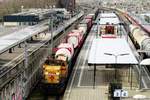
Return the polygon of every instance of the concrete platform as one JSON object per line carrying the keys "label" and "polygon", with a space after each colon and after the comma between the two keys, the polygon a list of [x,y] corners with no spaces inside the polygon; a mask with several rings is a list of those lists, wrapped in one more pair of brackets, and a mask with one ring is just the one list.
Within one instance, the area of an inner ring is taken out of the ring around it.
{"label": "concrete platform", "polygon": [[84,87],[74,88],[72,92],[71,90],[71,94],[63,98],[66,98],[63,100],[106,100],[107,97],[108,99],[107,92],[107,88],[104,86],[98,86],[94,89],[91,87]]}
{"label": "concrete platform", "polygon": [[23,26],[11,27],[7,27],[0,25],[0,37],[3,36],[7,35],[20,30],[28,26]]}

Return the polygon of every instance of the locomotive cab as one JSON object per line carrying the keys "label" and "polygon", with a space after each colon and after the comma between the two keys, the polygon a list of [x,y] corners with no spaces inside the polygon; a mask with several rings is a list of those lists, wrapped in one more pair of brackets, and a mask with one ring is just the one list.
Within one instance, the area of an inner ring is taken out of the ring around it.
{"label": "locomotive cab", "polygon": [[99,35],[103,38],[116,38],[117,34],[117,26],[116,26],[112,23],[113,24],[106,23],[105,25],[101,25],[100,28],[100,34]]}
{"label": "locomotive cab", "polygon": [[105,34],[114,34],[115,32],[115,28],[113,24],[109,25],[109,24],[105,26]]}
{"label": "locomotive cab", "polygon": [[47,59],[45,62],[45,64],[43,66],[43,74],[44,82],[47,83],[52,84],[56,84],[61,83],[64,79],[65,77],[66,79],[67,74],[67,70],[68,66],[66,62],[62,60]]}

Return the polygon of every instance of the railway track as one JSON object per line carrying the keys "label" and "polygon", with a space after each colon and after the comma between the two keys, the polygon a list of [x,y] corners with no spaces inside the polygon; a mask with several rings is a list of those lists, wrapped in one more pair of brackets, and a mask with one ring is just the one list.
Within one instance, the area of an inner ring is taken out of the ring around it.
{"label": "railway track", "polygon": [[34,88],[34,89],[32,93],[28,99],[26,100],[62,100],[62,97],[60,96],[50,96],[46,95],[42,92],[41,91],[39,84]]}
{"label": "railway track", "polygon": [[[138,58],[140,62],[141,59],[139,58],[142,58],[140,54],[136,51],[137,49],[134,43],[133,38],[130,34],[129,29],[129,25],[132,23],[130,21],[126,19],[127,18],[122,15],[123,14],[118,14],[120,18],[124,23],[125,21],[125,23],[124,27],[127,32],[129,36],[128,37],[131,44],[131,46],[132,50],[136,52],[135,55],[137,58],[137,60]],[[142,80],[142,88],[147,89],[149,89],[150,87],[150,71],[149,67],[145,67],[147,66],[143,67],[142,68],[143,75]],[[137,64],[134,68],[134,69],[137,74],[137,78],[140,76],[138,76],[140,72],[139,66]]]}

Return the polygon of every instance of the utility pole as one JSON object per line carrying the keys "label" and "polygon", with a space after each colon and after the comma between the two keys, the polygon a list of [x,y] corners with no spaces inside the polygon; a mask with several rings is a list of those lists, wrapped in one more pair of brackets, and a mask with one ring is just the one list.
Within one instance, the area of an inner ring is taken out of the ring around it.
{"label": "utility pole", "polygon": [[100,30],[100,26],[99,25],[100,19],[98,19],[97,24],[97,33],[96,37],[97,35],[97,39],[100,34],[101,36]]}
{"label": "utility pole", "polygon": [[50,44],[51,42],[50,47],[50,54],[52,54],[53,46],[53,16],[52,14],[49,20],[49,31],[51,34],[51,39]]}
{"label": "utility pole", "polygon": [[25,68],[29,67],[28,66],[28,45],[26,41],[24,43],[25,47],[24,45],[24,51],[25,63]]}
{"label": "utility pole", "polygon": [[[23,69],[27,69],[28,67],[29,60],[28,59],[28,45],[26,40],[24,43],[24,63],[25,67],[24,65],[25,68]],[[23,77],[24,81],[26,81],[27,77],[25,71],[23,74],[24,79]]]}

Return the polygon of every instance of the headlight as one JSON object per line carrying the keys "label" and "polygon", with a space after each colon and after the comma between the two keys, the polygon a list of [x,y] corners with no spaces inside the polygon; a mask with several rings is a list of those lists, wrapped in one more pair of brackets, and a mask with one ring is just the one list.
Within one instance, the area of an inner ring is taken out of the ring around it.
{"label": "headlight", "polygon": [[45,75],[48,75],[48,72],[44,72]]}
{"label": "headlight", "polygon": [[59,75],[61,73],[57,72],[56,75]]}

